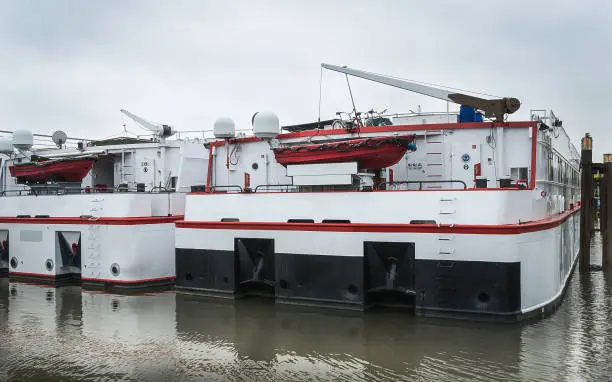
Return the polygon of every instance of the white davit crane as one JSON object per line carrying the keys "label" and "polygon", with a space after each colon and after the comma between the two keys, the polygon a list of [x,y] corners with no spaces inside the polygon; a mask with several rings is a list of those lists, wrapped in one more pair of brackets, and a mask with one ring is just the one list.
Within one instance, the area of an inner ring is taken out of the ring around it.
{"label": "white davit crane", "polygon": [[517,98],[507,97],[496,99],[485,99],[473,96],[432,87],[419,84],[391,77],[349,68],[345,66],[341,67],[322,63],[321,66],[326,69],[365,79],[436,98],[446,101],[450,101],[458,104],[471,107],[483,111],[485,116],[489,118],[494,118],[498,121],[503,121],[505,114],[510,114],[516,112],[520,107],[520,102]]}
{"label": "white davit crane", "polygon": [[140,117],[135,115],[124,109],[121,109],[120,111],[140,125],[142,127],[155,133],[156,136],[163,139],[171,136],[175,134],[175,131],[173,127],[165,124],[161,125],[157,125],[145,120]]}

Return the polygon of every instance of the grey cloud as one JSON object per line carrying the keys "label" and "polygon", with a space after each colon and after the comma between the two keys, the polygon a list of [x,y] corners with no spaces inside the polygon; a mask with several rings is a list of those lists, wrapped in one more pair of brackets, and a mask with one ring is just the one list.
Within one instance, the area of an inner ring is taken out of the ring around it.
{"label": "grey cloud", "polygon": [[[272,109],[288,124],[317,119],[320,62],[347,64],[357,68],[495,94],[517,96],[524,105],[513,119],[526,118],[529,108],[551,108],[562,117],[575,141],[587,130],[595,136],[595,156],[612,149],[612,142],[600,115],[611,101],[607,93],[612,84],[610,41],[612,34],[612,4],[604,1],[561,2],[419,1],[194,1],[15,1],[0,2],[0,44],[3,54],[0,63],[0,112],[3,128],[25,127],[42,133],[61,128],[73,135],[101,137],[119,133],[123,119],[118,110],[125,107],[146,118],[174,124],[179,129],[210,129],[216,116],[231,115],[242,129],[248,126],[251,114],[257,110]],[[421,105],[427,110],[445,110],[445,103],[357,79],[350,80],[359,108],[377,107],[399,112]],[[335,73],[323,72],[323,118],[350,107],[345,78]]]}

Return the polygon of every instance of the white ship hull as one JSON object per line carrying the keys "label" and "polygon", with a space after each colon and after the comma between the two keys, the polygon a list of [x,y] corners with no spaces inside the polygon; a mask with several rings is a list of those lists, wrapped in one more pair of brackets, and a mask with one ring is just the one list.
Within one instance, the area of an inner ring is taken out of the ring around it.
{"label": "white ship hull", "polygon": [[[377,305],[398,305],[407,307],[417,314],[517,320],[551,311],[561,300],[578,256],[580,216],[577,152],[561,129],[552,135],[539,127],[538,122],[516,122],[492,128],[488,123],[391,126],[361,129],[361,137],[414,133],[419,151],[408,154],[392,169],[396,179],[381,190],[347,191],[273,187],[280,184],[295,184],[299,171],[279,169],[276,163],[263,155],[268,145],[256,140],[235,140],[238,149],[226,144],[211,145],[209,193],[192,193],[187,196],[185,220],[176,222],[176,289],[229,298],[252,294],[268,293],[277,303],[324,306],[361,310]],[[280,145],[318,138],[315,132],[306,131],[279,135]],[[329,130],[321,140],[350,136],[348,132]],[[343,181],[339,173],[328,172],[321,177],[322,181]],[[512,184],[502,184],[500,174],[512,173]],[[240,157],[225,161],[225,151],[240,152]],[[236,192],[237,185],[254,188],[255,192]],[[478,174],[486,179],[484,188],[475,183]],[[303,173],[311,184],[324,184],[312,179],[312,173]],[[249,181],[241,184],[245,172]]]}
{"label": "white ship hull", "polygon": [[[144,286],[171,285],[174,280],[174,221],[179,218],[168,213],[172,205],[169,194],[127,194],[114,194],[17,196],[3,199],[8,202],[2,207],[6,216],[0,217],[0,236],[8,238],[10,243],[8,271],[9,277],[16,280],[29,280],[50,283],[56,283],[67,280],[83,281],[87,286],[129,288]],[[181,194],[174,194],[171,199],[181,199]]]}
{"label": "white ship hull", "polygon": [[[412,305],[418,314],[431,315],[460,313],[519,318],[551,308],[562,294],[577,258],[579,243],[579,210],[570,210],[548,219],[522,224],[433,225],[425,224],[306,223],[178,222],[176,239],[177,253],[177,287],[221,296],[234,297],[254,291],[261,292],[262,288],[252,289],[252,285],[261,285],[280,303],[333,306],[361,310],[384,301],[389,295],[400,304]],[[258,256],[264,258],[260,267],[255,263]],[[256,267],[262,270],[256,274],[252,272]],[[240,241],[246,249],[240,250]]]}

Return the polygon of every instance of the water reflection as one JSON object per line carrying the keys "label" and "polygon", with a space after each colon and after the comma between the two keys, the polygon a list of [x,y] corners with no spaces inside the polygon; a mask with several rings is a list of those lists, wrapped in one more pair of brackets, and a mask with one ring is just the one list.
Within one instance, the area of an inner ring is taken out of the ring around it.
{"label": "water reflection", "polygon": [[114,377],[128,376],[144,380],[155,380],[174,369],[175,307],[174,293],[134,296],[123,296],[83,291],[82,295],[83,327],[82,334],[86,343],[95,344],[95,348],[88,348],[87,352],[91,359],[87,361],[90,371],[104,370],[111,372]]}
{"label": "water reflection", "polygon": [[520,337],[515,326],[488,325],[415,318],[404,313],[372,312],[368,315],[354,314],[324,313],[310,310],[276,307],[256,300],[242,300],[235,303],[225,303],[206,301],[193,296],[177,294],[176,299],[176,319],[178,362],[179,373],[193,377],[214,378],[247,375],[258,380],[300,380],[310,378],[329,380],[387,380],[444,379],[455,380],[462,377],[472,380],[511,379],[517,374],[520,358]]}
{"label": "water reflection", "polygon": [[501,325],[416,318],[405,313],[376,311],[367,314],[328,312],[275,306],[270,301],[249,299],[232,302],[212,301],[189,295],[169,293],[131,296],[123,296],[83,291],[77,287],[52,288],[34,285],[10,283],[0,278],[0,380],[93,380],[97,379],[164,380],[196,379],[217,380],[412,380],[467,380],[474,381],[507,380],[602,380],[612,375],[612,368],[607,361],[612,344],[612,274],[593,272],[583,276],[575,273],[561,308],[548,319],[520,325]]}
{"label": "water reflection", "polygon": [[9,283],[7,278],[0,278],[0,380],[3,381],[8,379],[8,369],[7,371],[6,363],[9,357],[9,346],[4,340],[7,334],[8,327],[9,305],[8,287]]}

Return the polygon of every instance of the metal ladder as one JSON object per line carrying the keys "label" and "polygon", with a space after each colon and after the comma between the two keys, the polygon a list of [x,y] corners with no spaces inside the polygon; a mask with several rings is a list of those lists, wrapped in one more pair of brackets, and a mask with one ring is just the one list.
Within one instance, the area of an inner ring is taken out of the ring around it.
{"label": "metal ladder", "polygon": [[[448,225],[452,225],[456,223],[457,203],[457,196],[440,196],[438,219],[439,224]],[[437,234],[438,250],[438,255],[453,255],[455,251],[455,234],[439,233],[441,234]]]}
{"label": "metal ladder", "polygon": [[[425,130],[424,135],[425,157],[425,170],[426,180],[442,180],[445,174],[444,153],[444,146],[443,133],[439,131],[432,132]],[[442,189],[444,185],[438,184],[429,184],[425,183],[422,189]]]}

